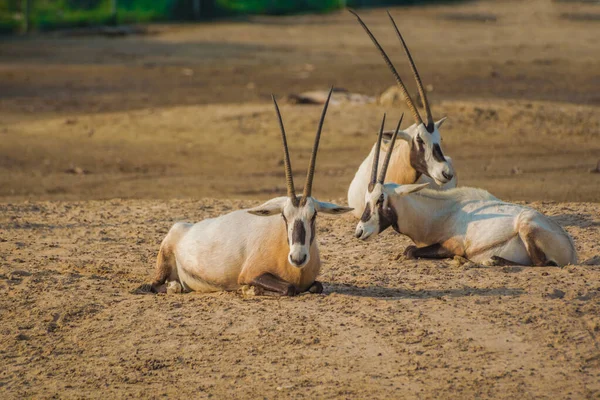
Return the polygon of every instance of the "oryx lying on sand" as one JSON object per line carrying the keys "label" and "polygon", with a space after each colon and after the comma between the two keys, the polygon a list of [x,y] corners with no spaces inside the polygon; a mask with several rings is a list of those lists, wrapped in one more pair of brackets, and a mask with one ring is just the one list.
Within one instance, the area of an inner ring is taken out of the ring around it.
{"label": "oryx lying on sand", "polygon": [[[371,180],[364,196],[365,206],[361,219],[356,228],[355,236],[365,241],[391,226],[398,232],[407,236],[420,247],[408,246],[404,254],[410,258],[447,258],[461,256],[478,263],[533,265],[538,266],[576,264],[577,256],[572,239],[558,224],[539,212],[524,206],[503,202],[484,190],[469,188],[456,188],[441,192],[423,188],[429,184],[406,184],[384,183],[390,158],[388,152],[377,179],[377,163],[373,164]],[[390,140],[392,147],[399,132],[400,123]],[[376,147],[377,153],[382,140],[383,123]]]}
{"label": "oryx lying on sand", "polygon": [[178,282],[184,290],[206,292],[237,289],[242,285],[252,285],[280,295],[292,295],[309,290],[318,293],[322,292],[322,285],[315,280],[321,267],[319,252],[315,237],[316,233],[315,222],[318,212],[330,214],[341,214],[352,210],[331,203],[321,202],[311,196],[311,192],[319,141],[331,93],[331,90],[322,112],[311,156],[303,196],[296,196],[293,182],[292,171],[284,127],[277,102],[273,99],[280,126],[283,143],[287,196],[275,198],[255,208],[235,211],[217,218],[207,219],[196,224],[176,223],[162,242],[158,256],[155,277],[150,289],[155,292],[164,290],[165,282]]}
{"label": "oryx lying on sand", "polygon": [[[424,183],[430,182],[432,188],[447,189],[456,187],[457,181],[451,159],[443,154],[439,129],[446,118],[434,123],[428,100],[419,75],[410,53],[392,17],[388,12],[390,18],[407,56],[416,81],[419,93],[427,115],[427,123],[424,123],[401,78],[387,55],[363,21],[354,11],[350,10],[367,33],[383,57],[395,78],[414,118],[415,124],[400,132],[399,136],[402,140],[394,146],[384,147],[379,158],[380,164],[389,151],[393,149],[389,168],[388,181],[400,184]],[[364,207],[364,194],[369,182],[369,169],[375,154],[375,144],[367,158],[363,161],[350,185],[348,193],[348,205],[354,208],[353,214],[358,218]],[[391,135],[392,131],[383,133],[388,140]]]}

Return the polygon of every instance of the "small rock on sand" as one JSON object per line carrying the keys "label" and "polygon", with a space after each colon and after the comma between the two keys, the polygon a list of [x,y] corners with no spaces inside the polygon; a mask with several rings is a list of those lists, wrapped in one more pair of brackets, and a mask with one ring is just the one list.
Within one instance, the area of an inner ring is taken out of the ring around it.
{"label": "small rock on sand", "polygon": [[552,292],[547,295],[548,298],[555,299],[563,299],[566,293],[563,291],[558,289],[554,289]]}
{"label": "small rock on sand", "polygon": [[455,256],[453,260],[449,263],[454,267],[457,268],[468,269],[475,268],[479,268],[479,265],[463,257],[459,256]]}
{"label": "small rock on sand", "polygon": [[255,286],[246,285],[242,285],[238,291],[241,294],[246,297],[246,296],[250,297],[255,296],[259,296],[263,294],[263,291],[259,288]]}
{"label": "small rock on sand", "polygon": [[[375,102],[375,98],[362,94],[349,92],[345,89],[341,88],[334,88],[330,102],[330,104],[350,103],[353,104],[367,104]],[[328,95],[328,91],[319,90],[315,91],[310,91],[297,94],[290,94],[288,97],[288,102],[294,104],[324,104]]]}

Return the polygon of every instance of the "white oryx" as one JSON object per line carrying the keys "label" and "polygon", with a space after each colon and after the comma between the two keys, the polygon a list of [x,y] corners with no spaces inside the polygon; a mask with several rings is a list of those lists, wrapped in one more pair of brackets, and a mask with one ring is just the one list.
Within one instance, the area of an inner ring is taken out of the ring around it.
{"label": "white oryx", "polygon": [[281,295],[293,295],[306,291],[321,293],[322,285],[315,280],[321,267],[319,252],[315,237],[315,221],[318,212],[329,214],[340,214],[353,210],[330,203],[321,202],[311,196],[312,185],[319,142],[324,120],[331,95],[330,91],[321,116],[312,152],[303,195],[296,197],[284,126],[276,100],[273,99],[280,126],[283,143],[287,196],[272,199],[255,208],[235,211],[217,218],[207,219],[196,224],[176,223],[162,242],[158,256],[154,281],[148,289],[154,292],[165,291],[165,282],[178,282],[187,291],[207,292],[236,289],[243,285],[251,285]]}
{"label": "white oryx", "polygon": [[[367,240],[391,226],[398,232],[407,236],[420,247],[408,246],[404,253],[408,258],[446,258],[461,256],[478,263],[538,266],[576,264],[577,256],[573,241],[561,226],[536,210],[526,207],[501,201],[485,190],[469,188],[456,188],[441,192],[423,188],[429,184],[406,184],[384,183],[390,157],[387,153],[377,180],[377,163],[373,164],[371,181],[364,195],[365,208],[355,233],[356,238]],[[390,142],[392,147],[396,139],[400,123]],[[382,140],[382,128],[376,147],[377,152]]]}
{"label": "white oryx", "polygon": [[[445,117],[434,123],[428,100],[415,64],[402,36],[389,12],[389,17],[402,44],[404,51],[407,56],[416,81],[419,93],[427,115],[427,125],[425,125],[401,78],[389,58],[372,33],[355,11],[349,10],[356,17],[383,57],[395,78],[410,110],[415,120],[415,124],[398,133],[403,141],[398,142],[395,147],[386,147],[385,142],[379,158],[380,165],[390,149],[393,148],[390,164],[388,180],[399,184],[423,183],[430,182],[432,188],[447,189],[456,187],[457,181],[451,159],[443,154],[439,129],[445,120]],[[367,158],[363,161],[350,185],[348,192],[348,205],[354,208],[353,214],[358,218],[364,207],[364,194],[369,182],[369,171],[375,152],[375,144]],[[393,131],[383,133],[389,139]]]}

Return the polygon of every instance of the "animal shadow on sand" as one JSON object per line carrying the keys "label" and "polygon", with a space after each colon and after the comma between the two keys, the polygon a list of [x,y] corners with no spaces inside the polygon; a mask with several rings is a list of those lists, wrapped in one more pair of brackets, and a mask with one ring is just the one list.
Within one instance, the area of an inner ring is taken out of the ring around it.
{"label": "animal shadow on sand", "polygon": [[521,296],[524,292],[522,289],[501,287],[495,288],[477,288],[465,286],[466,287],[451,289],[433,289],[411,290],[402,289],[377,286],[368,286],[362,287],[348,284],[344,284],[329,282],[323,282],[324,286],[324,293],[329,294],[335,293],[352,296],[388,299],[425,299],[438,298],[446,296],[454,297],[473,296]]}
{"label": "animal shadow on sand", "polygon": [[600,264],[600,255],[596,255],[586,260],[581,262],[582,265],[593,266],[599,266]]}
{"label": "animal shadow on sand", "polygon": [[550,216],[550,219],[562,226],[574,226],[582,228],[586,228],[591,227],[600,226],[600,220],[599,220],[590,214],[566,213]]}

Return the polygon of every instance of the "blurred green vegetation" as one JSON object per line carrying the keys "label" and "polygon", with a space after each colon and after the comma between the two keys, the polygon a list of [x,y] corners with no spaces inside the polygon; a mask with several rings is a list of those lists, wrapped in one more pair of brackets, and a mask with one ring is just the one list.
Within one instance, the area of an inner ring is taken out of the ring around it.
{"label": "blurred green vegetation", "polygon": [[[154,21],[170,19],[172,17],[171,12],[178,0],[117,0],[117,12],[115,16],[112,11],[112,0],[31,0],[31,12],[30,21],[32,30],[38,30],[42,31],[67,28]],[[25,29],[25,16],[26,0],[0,0],[0,33],[14,32]]]}
{"label": "blurred green vegetation", "polygon": [[342,0],[215,0],[217,10],[223,13],[238,14],[263,14],[276,15],[289,14],[301,12],[326,12],[337,9],[342,8],[346,5],[346,1]]}
{"label": "blurred green vegetation", "polygon": [[[424,0],[30,0],[30,30],[44,31],[68,28],[150,22],[151,21],[208,19],[233,15],[258,14],[279,15],[306,12],[327,12],[345,7],[362,7],[422,3]],[[12,33],[26,30],[26,8],[27,0],[0,0],[0,33]],[[116,13],[113,13],[113,1],[116,1]]]}

